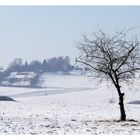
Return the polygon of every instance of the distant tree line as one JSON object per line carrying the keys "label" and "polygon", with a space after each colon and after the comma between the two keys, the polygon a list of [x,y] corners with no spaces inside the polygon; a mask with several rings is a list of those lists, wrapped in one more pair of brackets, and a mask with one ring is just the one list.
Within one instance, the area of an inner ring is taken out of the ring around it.
{"label": "distant tree line", "polygon": [[[73,68],[71,64],[70,63],[70,58],[68,56],[64,57],[60,56],[61,57],[55,57],[48,59],[44,59],[42,62],[37,60],[33,60],[32,62],[28,63],[27,61],[23,62],[24,61],[20,58],[16,58],[9,64],[8,68],[3,71],[0,71],[0,81],[2,81],[4,77],[5,77],[9,76],[11,72],[34,72],[40,74],[46,72],[56,72],[60,71],[64,73],[64,74],[68,74]],[[34,81],[33,79],[33,83],[34,85]]]}
{"label": "distant tree line", "polygon": [[15,71],[18,72],[27,72],[25,71],[31,72],[29,71],[34,72],[56,72],[61,71],[65,73],[68,73],[72,68],[72,66],[70,64],[70,59],[67,55],[66,57],[54,57],[50,59],[47,60],[45,59],[44,58],[43,62],[37,61],[39,60],[34,60],[30,63],[27,62],[27,60],[24,64],[22,60],[23,59],[18,58],[14,59],[15,60],[11,62],[9,66],[6,70],[8,73],[15,72]]}

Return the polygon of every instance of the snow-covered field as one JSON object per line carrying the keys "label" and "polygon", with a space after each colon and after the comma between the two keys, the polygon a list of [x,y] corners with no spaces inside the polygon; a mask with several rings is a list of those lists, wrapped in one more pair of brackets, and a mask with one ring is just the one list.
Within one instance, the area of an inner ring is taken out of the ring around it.
{"label": "snow-covered field", "polygon": [[140,134],[140,105],[136,104],[127,104],[131,101],[140,100],[140,80],[136,80],[133,89],[131,90],[125,87],[124,86],[125,98],[125,102],[127,118],[138,120],[135,121],[118,122],[119,116],[119,109],[116,90],[112,86],[108,85],[104,82],[99,86],[94,78],[82,76],[73,76],[49,74],[44,74],[40,79],[39,84],[47,88],[41,89],[18,88],[6,87],[0,87],[0,95],[9,96],[16,100],[16,102],[0,101],[0,134]]}

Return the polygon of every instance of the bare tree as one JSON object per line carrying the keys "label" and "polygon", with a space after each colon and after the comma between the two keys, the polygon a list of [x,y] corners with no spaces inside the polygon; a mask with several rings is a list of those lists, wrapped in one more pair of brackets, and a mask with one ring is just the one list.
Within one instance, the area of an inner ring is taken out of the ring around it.
{"label": "bare tree", "polygon": [[122,121],[126,121],[126,115],[124,105],[124,93],[123,93],[121,88],[121,84],[127,82],[131,82],[134,77],[135,77],[135,73],[139,70],[140,70],[139,64],[140,60],[139,49],[140,43],[137,39],[137,37],[130,37],[129,32],[130,34],[130,30],[126,30],[128,31],[117,32],[113,34],[115,35],[110,35],[100,30],[97,34],[96,32],[93,39],[88,39],[90,38],[85,35],[83,37],[83,41],[78,43],[77,48],[81,51],[80,56],[76,58],[76,62],[78,62],[90,67],[101,80],[104,79],[111,82],[115,87],[117,91],[119,97],[120,115],[120,120]]}

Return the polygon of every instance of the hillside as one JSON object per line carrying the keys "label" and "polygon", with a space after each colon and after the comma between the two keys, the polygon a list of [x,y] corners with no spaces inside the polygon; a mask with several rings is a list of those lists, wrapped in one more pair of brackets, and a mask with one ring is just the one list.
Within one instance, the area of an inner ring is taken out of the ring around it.
{"label": "hillside", "polygon": [[118,122],[119,116],[119,108],[118,104],[117,95],[113,87],[108,85],[104,82],[99,86],[94,78],[90,77],[82,76],[77,76],[50,74],[43,74],[40,79],[40,84],[47,87],[43,89],[40,89],[0,87],[0,95],[8,96],[16,100],[16,102],[12,102],[0,101],[0,134],[140,134],[140,118],[139,120],[140,113],[140,105],[136,104],[128,104],[128,102],[138,100],[140,99],[139,88],[139,78],[135,82],[134,88],[130,90],[124,86],[124,92],[126,93],[125,98],[126,111],[128,119],[134,119],[138,122],[132,121]]}

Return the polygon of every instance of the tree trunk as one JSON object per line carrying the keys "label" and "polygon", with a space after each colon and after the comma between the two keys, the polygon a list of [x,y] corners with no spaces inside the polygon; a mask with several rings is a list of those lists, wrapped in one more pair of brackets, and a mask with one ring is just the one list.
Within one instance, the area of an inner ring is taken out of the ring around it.
{"label": "tree trunk", "polygon": [[119,99],[120,113],[120,120],[122,121],[126,121],[126,116],[124,106],[124,93],[121,93],[121,88],[120,90],[121,86],[119,86],[119,83],[116,87],[117,91],[118,91]]}
{"label": "tree trunk", "polygon": [[126,116],[124,106],[124,101],[123,103],[124,99],[124,93],[119,93],[119,98],[120,112],[121,115],[120,118],[121,121],[126,121]]}

